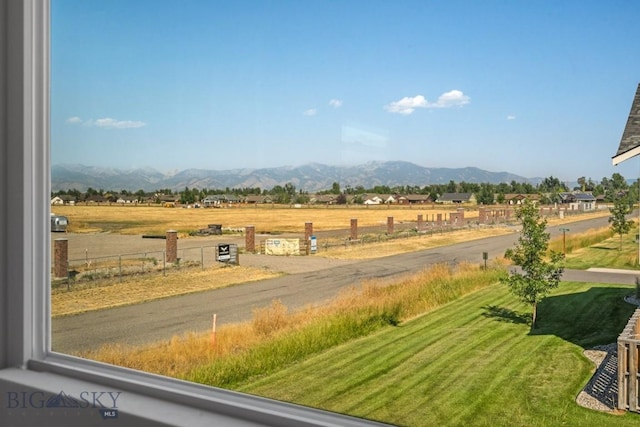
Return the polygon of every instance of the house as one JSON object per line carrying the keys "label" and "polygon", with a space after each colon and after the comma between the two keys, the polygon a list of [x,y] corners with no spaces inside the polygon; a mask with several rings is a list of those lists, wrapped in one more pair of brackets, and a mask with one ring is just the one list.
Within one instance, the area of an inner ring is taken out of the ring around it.
{"label": "house", "polygon": [[504,200],[506,204],[511,205],[519,205],[523,204],[526,200],[536,202],[540,200],[540,194],[531,194],[513,193],[509,193],[504,195]]}
{"label": "house", "polygon": [[568,193],[560,193],[560,200],[562,204],[569,204],[571,209],[577,209],[586,211],[595,209],[597,200],[595,196],[588,192],[572,192]]}
{"label": "house", "polygon": [[225,199],[225,202],[228,204],[236,204],[241,202],[243,200],[239,196],[231,194],[226,194],[228,195],[224,195]]}
{"label": "house", "polygon": [[592,193],[586,192],[567,192],[563,193],[560,193],[560,199],[561,203],[592,203],[596,201],[596,197],[591,194]]}
{"label": "house", "polygon": [[332,194],[324,194],[320,195],[316,195],[310,199],[310,203],[318,204],[322,204],[329,205],[336,204],[337,202],[338,195]]}
{"label": "house", "polygon": [[432,203],[432,201],[430,195],[426,194],[410,194],[402,197],[410,204],[421,204]]}
{"label": "house", "polygon": [[90,204],[95,204],[95,203],[99,204],[104,203],[108,201],[104,196],[97,194],[89,196],[85,199],[85,203]]}
{"label": "house", "polygon": [[256,204],[273,203],[272,197],[268,195],[249,195],[244,198],[244,203],[251,204]]}
{"label": "house", "polygon": [[408,205],[409,203],[409,201],[405,195],[398,195],[394,196],[395,200],[398,205]]}
{"label": "house", "polygon": [[161,203],[164,202],[177,202],[180,200],[180,196],[176,195],[169,195],[159,194],[157,197],[157,198]]}
{"label": "house", "polygon": [[61,196],[56,196],[51,199],[50,204],[53,205],[74,205],[75,203],[75,199],[73,196],[69,195],[59,195]]}
{"label": "house", "polygon": [[436,201],[436,203],[445,204],[462,204],[466,203],[471,204],[475,204],[477,203],[474,193],[443,193]]}
{"label": "house", "polygon": [[383,203],[384,202],[382,198],[377,195],[373,194],[374,195],[368,195],[364,194],[362,195],[363,199],[363,204],[368,205],[378,205]]}
{"label": "house", "polygon": [[204,207],[220,207],[223,202],[223,199],[221,195],[209,195],[211,196],[206,196],[202,201],[203,208]]}
{"label": "house", "polygon": [[55,196],[55,197],[51,199],[50,204],[53,205],[62,205],[64,204],[64,200],[59,196]]}
{"label": "house", "polygon": [[234,195],[224,194],[222,195],[212,195],[205,197],[202,201],[202,205],[205,207],[219,207],[225,204],[234,204],[242,202],[239,196]]}
{"label": "house", "polygon": [[384,204],[393,204],[397,203],[396,197],[398,196],[387,194],[385,195],[381,195],[379,196],[383,201]]}
{"label": "house", "polygon": [[116,198],[116,203],[121,204],[137,204],[139,199],[135,196],[129,196],[121,195]]}

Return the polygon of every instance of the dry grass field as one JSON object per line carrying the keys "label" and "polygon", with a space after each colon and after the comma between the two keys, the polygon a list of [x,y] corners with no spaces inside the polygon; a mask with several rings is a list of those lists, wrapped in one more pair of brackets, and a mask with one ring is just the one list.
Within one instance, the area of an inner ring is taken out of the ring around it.
{"label": "dry grass field", "polygon": [[203,271],[193,269],[170,273],[166,276],[155,274],[128,277],[120,281],[114,280],[109,282],[105,281],[99,286],[93,285],[73,285],[73,290],[69,292],[65,286],[51,290],[51,315],[55,317],[139,303],[146,301],[220,288],[253,281],[263,280],[279,276],[279,274],[258,269],[239,266],[227,267],[209,268]]}
{"label": "dry grass field", "polygon": [[[52,210],[55,214],[67,216],[71,222],[67,231],[77,233],[108,232],[131,235],[163,234],[168,230],[177,230],[182,237],[200,229],[207,228],[208,224],[221,224],[224,230],[242,229],[249,225],[253,225],[259,234],[304,233],[305,223],[312,222],[314,231],[349,230],[351,219],[358,219],[358,227],[385,226],[389,217],[393,217],[395,224],[416,223],[418,215],[422,215],[425,221],[434,221],[439,213],[446,220],[451,213],[455,213],[458,206],[439,206],[435,205],[415,206],[350,206],[295,207],[275,205],[237,205],[226,208],[202,208],[198,209],[166,208],[160,206],[120,205],[97,205],[53,206]],[[609,216],[608,208],[585,214],[568,216],[562,219],[554,216],[548,218],[549,225],[553,225],[596,216]],[[478,219],[478,209],[472,206],[464,208],[465,219]]]}
{"label": "dry grass field", "polygon": [[[443,207],[430,205],[422,207],[396,206],[351,206],[295,207],[272,205],[238,205],[228,208],[202,208],[198,209],[170,208],[156,206],[114,205],[97,206],[53,206],[52,210],[55,214],[67,216],[70,221],[68,231],[77,233],[94,232],[111,232],[123,234],[163,234],[170,229],[176,230],[182,235],[204,228],[209,224],[222,224],[223,229],[240,229],[252,224],[258,233],[304,233],[305,223],[312,222],[314,231],[349,229],[351,219],[357,218],[359,227],[386,225],[388,217],[393,217],[396,224],[404,222],[416,222],[418,215],[422,215],[425,221],[435,219],[437,214],[442,214],[444,218],[456,211],[455,207]],[[465,209],[465,218],[478,218],[477,209]]]}

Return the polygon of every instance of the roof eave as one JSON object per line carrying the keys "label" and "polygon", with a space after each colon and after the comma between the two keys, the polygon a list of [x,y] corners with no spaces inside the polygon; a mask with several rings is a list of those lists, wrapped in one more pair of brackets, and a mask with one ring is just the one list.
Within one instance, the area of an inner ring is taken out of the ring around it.
{"label": "roof eave", "polygon": [[616,166],[621,163],[634,157],[640,155],[640,146],[637,146],[637,147],[615,156],[612,159],[612,163],[615,167]]}

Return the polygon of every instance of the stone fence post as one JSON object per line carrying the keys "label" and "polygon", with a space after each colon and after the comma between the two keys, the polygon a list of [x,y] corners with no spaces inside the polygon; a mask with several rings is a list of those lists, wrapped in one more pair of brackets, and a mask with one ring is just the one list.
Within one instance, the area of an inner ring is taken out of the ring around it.
{"label": "stone fence post", "polygon": [[54,278],[66,278],[68,275],[68,239],[64,238],[59,238],[54,240]]}
{"label": "stone fence post", "polygon": [[178,257],[177,256],[177,230],[168,230],[166,233],[166,262],[173,263],[177,262]]}

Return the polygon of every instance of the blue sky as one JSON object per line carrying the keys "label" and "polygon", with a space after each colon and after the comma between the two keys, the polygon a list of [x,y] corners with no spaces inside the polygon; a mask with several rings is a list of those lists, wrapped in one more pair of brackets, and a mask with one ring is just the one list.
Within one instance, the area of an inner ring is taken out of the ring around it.
{"label": "blue sky", "polygon": [[276,1],[52,0],[52,163],[128,168],[151,167],[164,172],[190,168],[218,170],[301,165],[312,162],[339,165],[361,164],[373,160],[407,160],[426,167],[478,167],[492,172],[506,171],[526,177],[555,177],[571,182],[582,176],[598,181],[617,172],[630,179],[640,175],[640,159],[633,159],[613,168],[612,163],[640,77],[640,58],[637,47],[639,1],[428,1],[312,1]]}

